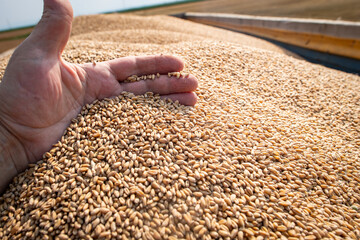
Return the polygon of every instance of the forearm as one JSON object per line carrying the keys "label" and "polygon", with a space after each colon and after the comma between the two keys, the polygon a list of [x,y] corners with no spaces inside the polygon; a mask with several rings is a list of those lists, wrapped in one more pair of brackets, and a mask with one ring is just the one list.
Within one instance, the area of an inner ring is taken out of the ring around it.
{"label": "forearm", "polygon": [[20,172],[24,170],[27,166],[27,157],[23,147],[19,140],[15,137],[0,123],[0,196],[4,192],[13,178]]}

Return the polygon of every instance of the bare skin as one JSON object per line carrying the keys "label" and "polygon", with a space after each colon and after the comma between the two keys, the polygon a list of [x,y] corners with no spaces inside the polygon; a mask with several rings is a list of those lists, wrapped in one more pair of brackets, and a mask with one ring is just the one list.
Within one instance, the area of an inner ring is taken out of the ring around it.
{"label": "bare skin", "polygon": [[[181,59],[171,56],[157,56],[127,57],[95,64],[72,64],[63,60],[61,55],[69,39],[73,17],[72,7],[68,0],[44,0],[44,12],[41,20],[32,33],[16,50],[10,60],[0,86],[0,193],[4,191],[8,184],[15,175],[25,170],[28,164],[37,162],[45,152],[49,150],[53,144],[60,139],[70,122],[80,111],[83,105],[92,102],[97,99],[116,96],[125,91],[141,94],[152,92],[159,94],[163,97],[178,101],[185,105],[194,105],[198,99],[193,91],[198,87],[197,79],[192,76],[179,79],[167,77],[166,73],[182,70],[184,65]],[[130,75],[141,75],[158,73],[165,74],[155,80],[142,81],[133,83],[122,82]]]}

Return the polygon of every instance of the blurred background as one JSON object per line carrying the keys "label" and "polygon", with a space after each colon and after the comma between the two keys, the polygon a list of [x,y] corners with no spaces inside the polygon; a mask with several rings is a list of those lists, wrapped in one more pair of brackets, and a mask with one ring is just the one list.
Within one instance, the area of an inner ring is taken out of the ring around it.
{"label": "blurred background", "polygon": [[[70,0],[73,6],[75,16],[92,14],[118,12],[127,12],[140,15],[156,15],[160,14],[171,15],[186,12],[206,12],[229,13],[245,14],[263,16],[297,17],[304,18],[312,18],[355,21],[360,21],[360,0],[258,0],[209,0],[197,1],[175,0]],[[0,0],[0,53],[17,46],[31,33],[33,27],[39,20],[41,16],[43,4],[43,0]]]}
{"label": "blurred background", "polygon": [[[13,29],[35,25],[40,19],[43,7],[43,0],[25,0],[27,1],[19,0],[0,0],[0,31]],[[124,11],[134,9],[178,3],[187,1],[181,0],[101,0],[103,1],[95,0],[71,0],[75,16],[93,14],[121,11]]]}

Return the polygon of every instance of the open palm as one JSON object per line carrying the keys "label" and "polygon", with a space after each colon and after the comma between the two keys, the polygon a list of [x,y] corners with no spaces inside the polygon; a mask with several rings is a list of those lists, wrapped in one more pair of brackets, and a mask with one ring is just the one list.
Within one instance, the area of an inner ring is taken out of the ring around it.
{"label": "open palm", "polygon": [[[197,87],[197,80],[192,76],[187,78],[175,79],[163,75],[155,80],[143,81],[129,83],[121,82],[131,75],[140,75],[178,71],[182,70],[183,64],[180,59],[170,56],[158,56],[128,57],[95,64],[72,64],[65,61],[61,58],[61,54],[68,40],[70,34],[72,21],[72,8],[68,0],[44,0],[44,12],[41,20],[32,33],[16,50],[10,60],[0,86],[0,125],[19,141],[27,156],[27,163],[33,163],[40,159],[42,154],[48,150],[62,135],[72,119],[79,113],[82,106],[95,100],[118,95],[124,91],[132,92],[136,94],[143,94],[150,91],[187,105],[195,105],[197,97],[193,92]],[[18,171],[22,171],[25,167],[15,163]]]}

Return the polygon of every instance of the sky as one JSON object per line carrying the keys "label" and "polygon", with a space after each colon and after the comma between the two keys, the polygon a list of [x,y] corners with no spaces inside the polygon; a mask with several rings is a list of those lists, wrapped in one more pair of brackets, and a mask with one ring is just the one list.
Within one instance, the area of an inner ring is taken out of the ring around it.
{"label": "sky", "polygon": [[[39,21],[42,13],[43,4],[43,0],[0,0],[0,31],[3,31],[18,28],[34,25]],[[108,12],[118,11],[163,4],[170,3],[181,2],[184,0],[70,0],[73,7],[75,16]]]}

